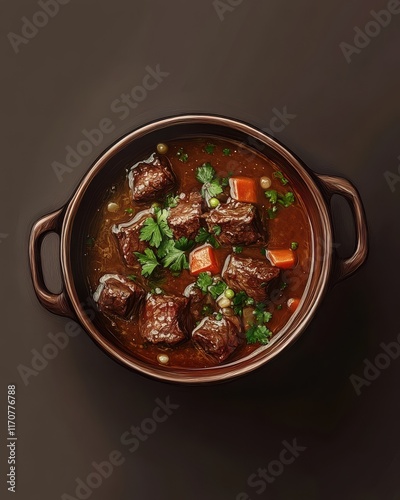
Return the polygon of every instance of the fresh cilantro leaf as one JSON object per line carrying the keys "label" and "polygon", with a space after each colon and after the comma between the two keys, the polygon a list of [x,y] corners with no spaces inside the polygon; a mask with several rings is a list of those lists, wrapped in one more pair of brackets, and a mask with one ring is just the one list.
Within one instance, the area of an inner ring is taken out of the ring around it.
{"label": "fresh cilantro leaf", "polygon": [[157,254],[159,258],[163,258],[171,251],[174,246],[174,241],[171,239],[163,239],[158,249],[157,250]]}
{"label": "fresh cilantro leaf", "polygon": [[288,287],[288,283],[284,282],[282,282],[280,286],[280,290],[283,290],[287,288]]}
{"label": "fresh cilantro leaf", "polygon": [[181,162],[185,163],[188,161],[188,157],[189,158],[187,153],[185,153],[183,148],[181,148],[177,151],[176,155]]}
{"label": "fresh cilantro leaf", "polygon": [[284,185],[284,186],[289,183],[288,179],[286,179],[281,171],[277,171],[273,173],[273,176],[281,181],[282,185]]}
{"label": "fresh cilantro leaf", "polygon": [[221,280],[209,287],[208,290],[214,300],[215,300],[225,291],[227,287],[226,283]]}
{"label": "fresh cilantro leaf", "polygon": [[204,147],[204,151],[209,154],[213,154],[216,146],[212,144],[208,143],[210,144],[208,144]]}
{"label": "fresh cilantro leaf", "polygon": [[177,196],[173,196],[172,194],[168,194],[165,200],[165,207],[168,208],[173,208],[177,206],[178,204],[179,198],[178,194]]}
{"label": "fresh cilantro leaf", "polygon": [[279,203],[286,208],[290,206],[294,203],[295,199],[294,195],[292,192],[288,192],[285,194],[279,194],[278,197],[278,203]]}
{"label": "fresh cilantro leaf", "polygon": [[203,184],[201,191],[203,198],[205,198],[207,202],[212,198],[217,196],[223,192],[220,180],[216,178],[216,174],[214,169],[211,164],[209,162],[202,164],[202,166],[197,168],[196,173],[196,179]]}
{"label": "fresh cilantro leaf", "polygon": [[263,324],[269,322],[272,317],[272,315],[270,312],[266,311],[266,306],[264,303],[260,302],[261,303],[256,303],[253,313],[258,324]]}
{"label": "fresh cilantro leaf", "polygon": [[215,316],[215,318],[217,321],[221,321],[223,317],[222,313],[217,313]]}
{"label": "fresh cilantro leaf", "polygon": [[181,237],[179,240],[175,241],[175,247],[180,250],[186,251],[190,251],[193,247],[195,243],[193,240],[189,240],[185,237]]}
{"label": "fresh cilantro leaf", "polygon": [[235,314],[241,316],[243,311],[243,308],[246,306],[255,304],[254,303],[254,299],[253,299],[247,295],[245,291],[239,291],[235,296],[232,301],[233,309]]}
{"label": "fresh cilantro leaf", "polygon": [[213,180],[216,174],[215,170],[209,162],[207,162],[202,165],[202,166],[197,168],[196,173],[196,179],[200,182],[204,184],[209,183]]}
{"label": "fresh cilantro leaf", "polygon": [[267,190],[265,193],[265,195],[269,201],[273,204],[277,204],[276,203],[278,199],[278,194],[276,190]]}
{"label": "fresh cilantro leaf", "polygon": [[227,156],[231,155],[231,150],[228,148],[224,148],[226,149],[222,149],[224,150],[222,151],[225,156]]}
{"label": "fresh cilantro leaf", "polygon": [[125,212],[128,214],[132,215],[134,211],[133,208],[128,208],[124,210],[126,211]]}
{"label": "fresh cilantro leaf", "polygon": [[243,249],[243,247],[241,246],[234,246],[233,249],[234,253],[238,254],[242,253]]}
{"label": "fresh cilantro leaf", "polygon": [[299,245],[298,242],[294,241],[292,241],[290,246],[291,250],[295,251],[296,250],[297,250]]}
{"label": "fresh cilantro leaf", "polygon": [[159,247],[164,237],[170,238],[174,237],[173,236],[172,232],[168,225],[167,218],[169,214],[169,210],[156,208],[155,211],[156,219],[150,217],[146,219],[140,231],[140,240],[149,242],[150,246]]}
{"label": "fresh cilantro leaf", "polygon": [[246,332],[246,338],[248,344],[260,343],[264,345],[268,343],[273,333],[264,325],[252,325]]}
{"label": "fresh cilantro leaf", "polygon": [[151,246],[158,248],[163,240],[160,228],[156,221],[152,217],[148,217],[145,221],[140,231],[140,241],[148,241]]}
{"label": "fresh cilantro leaf", "polygon": [[177,248],[174,244],[169,250],[167,254],[162,261],[164,267],[168,267],[171,271],[178,272],[182,271],[184,269],[188,269],[189,265],[184,251]]}
{"label": "fresh cilantro leaf", "polygon": [[282,304],[280,304],[276,306],[277,311],[278,310],[281,310],[282,308]]}
{"label": "fresh cilantro leaf", "polygon": [[215,248],[219,248],[220,246],[216,239],[214,235],[210,234],[206,229],[202,227],[199,231],[194,240],[198,243],[204,243],[208,242],[209,243]]}
{"label": "fresh cilantro leaf", "polygon": [[222,188],[219,180],[215,179],[210,182],[211,183],[205,184],[203,185],[202,190],[202,194],[205,199],[208,199],[217,196],[223,192],[223,188]]}
{"label": "fresh cilantro leaf", "polygon": [[212,285],[213,284],[213,280],[211,276],[207,273],[203,272],[198,275],[197,279],[196,284],[204,294],[208,292],[208,287]]}
{"label": "fresh cilantro leaf", "polygon": [[142,266],[142,275],[146,277],[146,276],[150,276],[155,269],[159,264],[159,263],[152,249],[146,248],[143,255],[138,252],[134,252],[135,256],[137,257],[139,262]]}
{"label": "fresh cilantro leaf", "polygon": [[218,225],[214,225],[212,229],[213,233],[217,236],[219,236],[220,235],[222,230],[221,228],[222,227]]}
{"label": "fresh cilantro leaf", "polygon": [[278,216],[277,215],[278,210],[276,206],[273,206],[273,207],[267,210],[268,218],[270,219],[274,219]]}

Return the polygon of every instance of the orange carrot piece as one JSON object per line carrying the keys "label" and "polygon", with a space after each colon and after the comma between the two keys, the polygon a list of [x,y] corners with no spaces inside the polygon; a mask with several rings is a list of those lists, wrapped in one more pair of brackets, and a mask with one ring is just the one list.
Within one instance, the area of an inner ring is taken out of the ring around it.
{"label": "orange carrot piece", "polygon": [[297,308],[300,302],[300,299],[298,298],[289,298],[287,302],[288,309],[292,312],[294,312]]}
{"label": "orange carrot piece", "polygon": [[214,250],[212,246],[206,244],[196,249],[190,253],[189,258],[189,262],[190,274],[197,275],[203,272],[209,271],[213,274],[218,274],[220,271],[220,267],[217,260]]}
{"label": "orange carrot piece", "polygon": [[229,180],[230,192],[230,196],[234,199],[238,201],[242,202],[257,203],[257,185],[256,180],[248,177],[231,177]]}
{"label": "orange carrot piece", "polygon": [[284,269],[288,269],[292,268],[296,265],[297,261],[297,257],[295,252],[290,249],[279,249],[277,250],[268,250],[267,255],[268,259],[270,260],[271,264],[279,268]]}

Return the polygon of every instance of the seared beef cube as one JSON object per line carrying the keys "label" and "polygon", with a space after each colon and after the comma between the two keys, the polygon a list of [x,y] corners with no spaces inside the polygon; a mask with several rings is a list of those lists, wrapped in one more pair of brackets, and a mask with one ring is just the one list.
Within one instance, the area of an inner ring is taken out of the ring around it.
{"label": "seared beef cube", "polygon": [[137,202],[144,202],[153,200],[169,191],[174,187],[176,180],[172,170],[171,165],[167,157],[163,156],[156,156],[154,153],[148,160],[138,163],[131,168],[128,178],[133,200]]}
{"label": "seared beef cube", "polygon": [[143,312],[140,319],[140,329],[143,340],[155,344],[164,344],[171,346],[181,342],[187,338],[191,323],[191,319],[187,311],[189,302],[188,298],[180,296],[148,294]]}
{"label": "seared beef cube", "polygon": [[210,294],[203,293],[200,289],[195,283],[191,283],[191,284],[187,286],[183,293],[184,296],[189,298],[190,302],[190,312],[196,322],[200,320],[204,317],[204,309],[207,308],[211,312],[215,309],[214,302],[211,298]]}
{"label": "seared beef cube", "polygon": [[184,237],[194,240],[200,227],[200,219],[202,212],[202,198],[199,192],[193,192],[179,201],[177,207],[171,208],[168,220],[169,226],[173,232],[175,240]]}
{"label": "seared beef cube", "polygon": [[236,291],[243,290],[258,303],[267,300],[267,284],[278,277],[280,273],[279,269],[270,265],[266,259],[257,259],[241,257],[235,255],[231,255],[226,259],[222,276],[230,288]]}
{"label": "seared beef cube", "polygon": [[112,231],[117,237],[121,252],[125,261],[128,266],[133,266],[137,261],[134,252],[143,252],[146,247],[146,243],[140,240],[140,231],[146,219],[152,216],[152,213],[149,209],[144,211],[140,212],[130,221],[126,223],[123,223],[117,226],[113,226]]}
{"label": "seared beef cube", "polygon": [[223,316],[221,320],[217,320],[215,316],[206,316],[192,332],[192,339],[195,344],[219,362],[223,361],[243,342],[242,329],[239,319],[235,316],[229,317]]}
{"label": "seared beef cube", "polygon": [[225,204],[221,204],[216,208],[210,211],[205,217],[210,233],[214,233],[214,226],[220,226],[221,232],[217,238],[220,244],[225,245],[249,245],[262,240],[261,228],[261,224],[256,207],[252,204],[239,202],[232,202]]}
{"label": "seared beef cube", "polygon": [[101,279],[98,287],[93,296],[101,312],[116,315],[123,318],[126,318],[137,311],[141,302],[145,295],[145,292],[141,286],[127,279],[120,275],[104,275]]}

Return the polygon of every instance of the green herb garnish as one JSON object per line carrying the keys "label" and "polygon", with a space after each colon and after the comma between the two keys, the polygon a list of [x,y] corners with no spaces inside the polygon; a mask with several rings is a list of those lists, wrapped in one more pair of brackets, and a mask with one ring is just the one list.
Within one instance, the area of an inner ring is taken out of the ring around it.
{"label": "green herb garnish", "polygon": [[215,248],[219,248],[220,246],[214,235],[210,233],[204,228],[202,226],[194,240],[198,243],[209,243]]}
{"label": "green herb garnish", "polygon": [[223,317],[222,313],[217,313],[215,316],[215,318],[217,321],[221,321]]}
{"label": "green herb garnish", "polygon": [[213,280],[211,276],[207,273],[203,272],[198,275],[197,279],[196,284],[200,289],[203,293],[208,293],[208,287],[212,285],[213,284]]}
{"label": "green herb garnish", "polygon": [[204,147],[204,151],[209,154],[213,154],[216,146],[212,144],[208,143],[210,144],[208,144]]}
{"label": "green herb garnish", "polygon": [[288,179],[286,179],[281,171],[277,171],[273,173],[273,176],[281,181],[282,185],[284,185],[284,186],[289,183]]}
{"label": "green herb garnish", "polygon": [[224,148],[226,149],[222,149],[224,150],[222,151],[225,156],[227,156],[231,155],[231,150],[228,148]]}
{"label": "green herb garnish", "polygon": [[168,194],[165,200],[165,202],[164,204],[166,208],[175,208],[178,204],[179,198],[178,194],[177,196],[173,196],[172,194]]}
{"label": "green herb garnish", "polygon": [[246,339],[248,344],[260,343],[264,345],[268,343],[273,333],[264,325],[252,325],[246,332]]}
{"label": "green herb garnish", "polygon": [[172,238],[173,236],[172,232],[168,225],[167,219],[169,214],[169,210],[156,208],[155,207],[154,211],[156,218],[149,217],[145,221],[140,231],[140,241],[147,241],[152,246],[158,248],[165,237],[168,238]]}
{"label": "green herb garnish", "polygon": [[216,300],[227,288],[227,287],[226,283],[221,280],[222,281],[219,281],[215,284],[211,285],[208,289],[209,292],[214,300]]}
{"label": "green herb garnish", "polygon": [[213,313],[213,309],[212,309],[211,305],[207,304],[203,306],[202,311],[203,316],[207,316],[212,314]]}
{"label": "green herb garnish", "polygon": [[295,251],[296,250],[297,250],[299,245],[298,242],[293,241],[290,246],[291,250]]}
{"label": "green herb garnish", "polygon": [[232,301],[233,309],[235,314],[241,316],[243,311],[243,308],[247,306],[252,305],[255,303],[254,299],[248,296],[245,291],[239,291],[235,296]]}
{"label": "green herb garnish", "polygon": [[234,246],[233,249],[234,253],[239,254],[243,252],[243,247],[241,246]]}
{"label": "green herb garnish", "polygon": [[134,252],[134,254],[137,258],[142,267],[142,275],[146,277],[146,276],[150,276],[159,264],[159,263],[152,249],[146,248],[143,255],[138,252]]}
{"label": "green herb garnish", "polygon": [[264,309],[266,309],[266,305],[264,303],[260,302],[261,303],[257,303],[253,312],[253,316],[254,315],[257,322],[257,323],[261,324],[269,322],[272,317],[272,313],[269,312]]}
{"label": "green herb garnish", "polygon": [[180,161],[185,163],[187,162],[189,158],[187,153],[185,153],[183,148],[181,148],[177,151],[176,155]]}
{"label": "green herb garnish", "polygon": [[201,191],[202,196],[206,199],[207,202],[212,198],[217,196],[223,192],[220,180],[216,177],[216,173],[214,169],[211,164],[209,162],[202,164],[202,166],[197,168],[196,173],[196,179],[203,184]]}
{"label": "green herb garnish", "polygon": [[124,210],[126,211],[125,212],[128,214],[132,215],[134,211],[133,208],[128,208]]}
{"label": "green herb garnish", "polygon": [[283,194],[278,194],[278,203],[279,203],[286,208],[290,206],[294,203],[295,199],[294,194],[291,192],[287,192],[286,194],[282,195]]}
{"label": "green herb garnish", "polygon": [[138,279],[137,276],[136,276],[132,274],[130,275],[129,275],[126,277],[130,280],[135,282]]}
{"label": "green herb garnish", "polygon": [[217,225],[214,225],[212,229],[213,233],[217,236],[219,236],[220,235],[222,230],[221,226]]}

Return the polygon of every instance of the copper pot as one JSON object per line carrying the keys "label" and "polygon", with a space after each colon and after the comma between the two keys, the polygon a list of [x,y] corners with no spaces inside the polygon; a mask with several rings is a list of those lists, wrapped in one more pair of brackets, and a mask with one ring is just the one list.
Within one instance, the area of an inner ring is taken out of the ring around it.
{"label": "copper pot", "polygon": [[[158,120],[126,135],[103,153],[86,174],[70,200],[64,207],[40,219],[32,228],[29,247],[31,272],[36,295],[43,306],[53,313],[75,319],[83,326],[94,342],[116,361],[143,374],[165,381],[193,384],[222,381],[245,374],[266,363],[295,341],[305,329],[315,313],[329,287],[349,276],[361,266],[367,257],[367,227],[362,203],[355,187],[348,181],[342,178],[316,174],[308,169],[299,159],[279,142],[253,127],[241,122],[224,117],[209,115],[185,115]],[[162,142],[197,136],[208,136],[232,139],[243,143],[267,156],[289,173],[295,189],[301,196],[307,208],[312,232],[312,266],[306,291],[296,312],[269,345],[260,347],[249,356],[215,367],[204,369],[173,368],[151,365],[137,358],[120,344],[83,305],[89,295],[89,291],[81,256],[90,216],[99,205],[106,187],[111,184],[122,164],[134,158],[138,158],[152,145]],[[330,204],[330,199],[334,194],[342,196],[348,201],[354,218],[356,234],[356,246],[353,256],[342,260],[332,251],[334,238]],[[40,247],[43,237],[50,232],[56,232],[60,237],[60,257],[64,290],[58,294],[51,293],[45,286],[41,265]]]}

